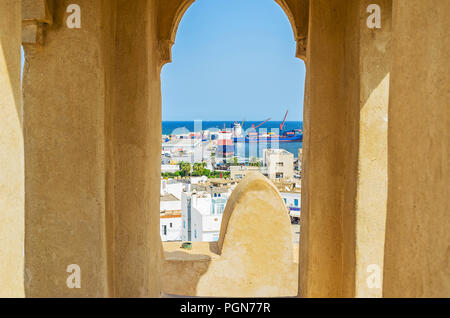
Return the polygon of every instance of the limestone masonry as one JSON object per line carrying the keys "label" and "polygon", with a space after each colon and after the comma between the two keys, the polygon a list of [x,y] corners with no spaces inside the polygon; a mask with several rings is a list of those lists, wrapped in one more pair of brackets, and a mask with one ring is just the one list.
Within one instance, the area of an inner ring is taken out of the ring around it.
{"label": "limestone masonry", "polygon": [[[161,297],[167,294],[218,296],[383,297],[450,297],[450,32],[450,0],[276,0],[291,23],[297,47],[296,56],[304,61],[307,69],[304,108],[304,141],[302,159],[301,246],[295,259],[288,213],[276,186],[257,173],[249,170],[231,195],[225,208],[218,244],[195,244],[189,253],[177,248],[164,252],[160,236],[161,129],[161,67],[170,61],[179,22],[194,0],[0,0],[0,297]],[[21,44],[26,55],[21,83]],[[80,270],[81,287],[72,282]],[[251,217],[252,225],[243,229]]]}

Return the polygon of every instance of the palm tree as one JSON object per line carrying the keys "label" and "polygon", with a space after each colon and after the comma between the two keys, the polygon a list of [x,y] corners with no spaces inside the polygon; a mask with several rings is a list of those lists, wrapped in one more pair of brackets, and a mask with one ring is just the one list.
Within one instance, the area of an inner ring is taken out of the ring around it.
{"label": "palm tree", "polygon": [[179,167],[180,165],[181,175],[184,176],[188,176],[190,174],[191,170],[191,164],[187,162],[180,162]]}

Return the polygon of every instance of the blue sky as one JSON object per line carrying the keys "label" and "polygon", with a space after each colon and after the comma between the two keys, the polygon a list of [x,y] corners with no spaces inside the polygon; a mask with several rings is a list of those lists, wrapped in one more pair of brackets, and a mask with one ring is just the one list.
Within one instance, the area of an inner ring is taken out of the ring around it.
{"label": "blue sky", "polygon": [[178,30],[175,44],[172,50],[173,62],[164,66],[162,72],[163,120],[263,120],[270,117],[274,120],[282,120],[286,110],[290,110],[288,120],[303,120],[303,102],[305,71],[304,63],[295,57],[295,43],[292,28],[283,10],[272,0],[196,0],[183,17]]}

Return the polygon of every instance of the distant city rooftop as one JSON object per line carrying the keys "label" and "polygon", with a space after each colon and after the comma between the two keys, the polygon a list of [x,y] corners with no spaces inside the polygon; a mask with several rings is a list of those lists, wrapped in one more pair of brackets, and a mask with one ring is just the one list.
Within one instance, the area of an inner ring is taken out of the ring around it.
{"label": "distant city rooftop", "polygon": [[267,151],[268,154],[272,154],[285,155],[291,155],[293,154],[284,149],[266,149],[263,151]]}
{"label": "distant city rooftop", "polygon": [[201,142],[201,140],[197,139],[175,139],[177,140],[172,140],[165,143],[164,142],[164,147],[173,147],[194,146]]}
{"label": "distant city rooftop", "polygon": [[172,194],[167,194],[160,196],[160,201],[168,202],[169,201],[180,201],[179,199]]}

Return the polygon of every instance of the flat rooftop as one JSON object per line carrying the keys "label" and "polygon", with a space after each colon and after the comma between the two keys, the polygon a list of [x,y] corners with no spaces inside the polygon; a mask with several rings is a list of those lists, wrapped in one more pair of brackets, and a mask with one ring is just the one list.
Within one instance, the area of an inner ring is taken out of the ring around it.
{"label": "flat rooftop", "polygon": [[264,150],[267,151],[267,154],[271,154],[284,155],[293,155],[293,154],[284,149],[268,149]]}
{"label": "flat rooftop", "polygon": [[202,141],[198,139],[178,139],[176,140],[172,140],[162,144],[163,147],[193,147],[197,145]]}
{"label": "flat rooftop", "polygon": [[222,184],[220,185],[228,184],[232,184],[236,183],[236,181],[231,179],[214,178],[212,178],[207,181],[212,184]]}

